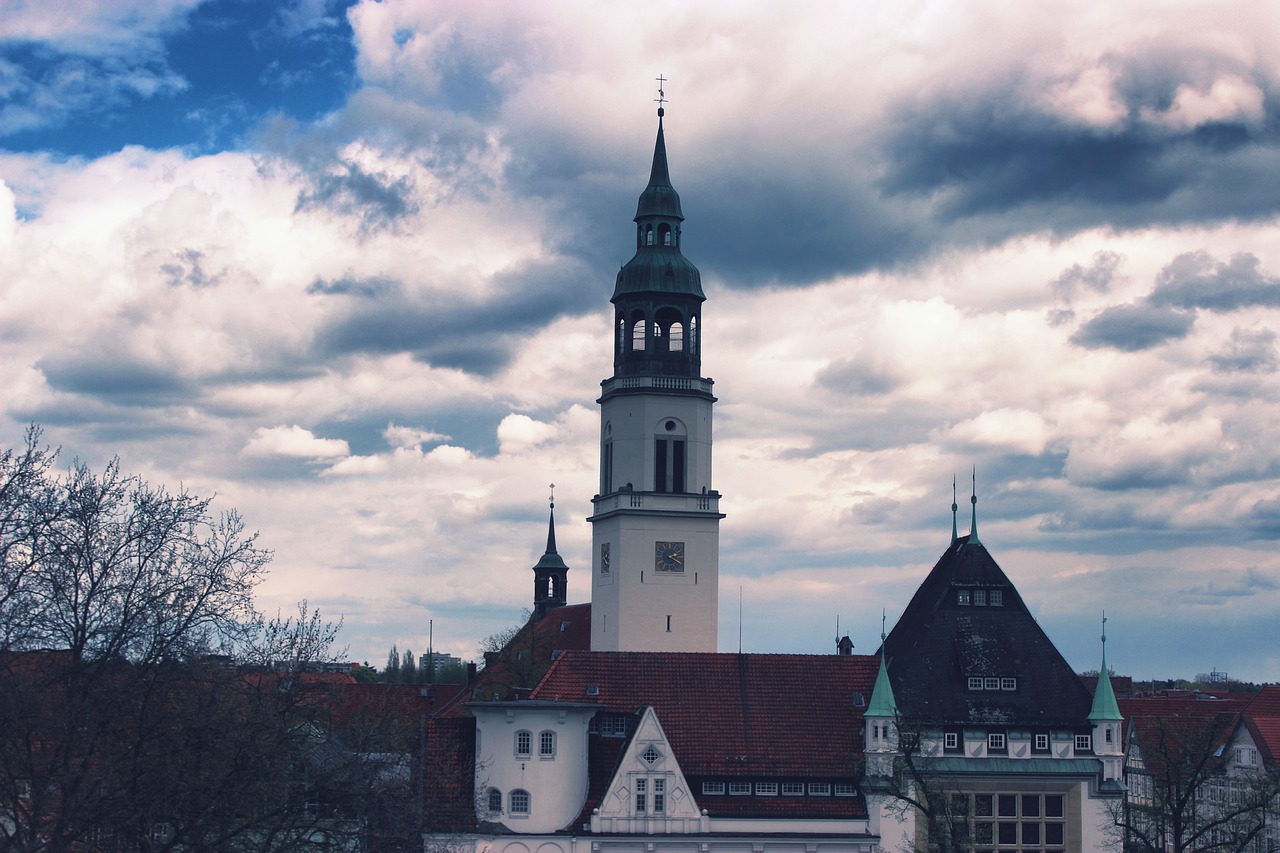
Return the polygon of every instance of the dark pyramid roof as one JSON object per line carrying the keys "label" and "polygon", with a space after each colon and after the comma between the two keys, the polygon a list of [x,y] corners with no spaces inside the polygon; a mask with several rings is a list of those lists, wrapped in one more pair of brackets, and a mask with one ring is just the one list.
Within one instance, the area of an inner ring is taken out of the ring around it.
{"label": "dark pyramid roof", "polygon": [[[884,644],[893,693],[899,710],[906,719],[931,724],[971,725],[1086,726],[1092,700],[1085,687],[1031,615],[1017,591],[983,544],[963,535],[953,542],[920,586]],[[968,690],[968,678],[1016,678],[1016,690]],[[960,604],[958,593],[967,590],[971,603],[975,592],[1001,591],[1001,606]]]}
{"label": "dark pyramid roof", "polygon": [[639,222],[643,217],[654,216],[683,220],[679,197],[671,183],[669,175],[662,119],[660,113],[658,130],[649,183],[640,196],[635,221]]}

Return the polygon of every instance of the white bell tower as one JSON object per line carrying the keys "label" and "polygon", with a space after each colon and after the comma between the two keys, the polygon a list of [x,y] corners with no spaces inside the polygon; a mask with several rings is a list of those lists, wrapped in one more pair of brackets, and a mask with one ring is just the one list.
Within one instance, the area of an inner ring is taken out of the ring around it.
{"label": "white bell tower", "polygon": [[712,487],[712,379],[700,377],[703,293],[697,268],[681,255],[681,202],[669,180],[661,108],[650,180],[637,205],[636,255],[619,271],[613,296],[614,375],[602,382],[600,481],[593,512],[592,650],[716,651],[718,619],[718,555],[719,495]]}

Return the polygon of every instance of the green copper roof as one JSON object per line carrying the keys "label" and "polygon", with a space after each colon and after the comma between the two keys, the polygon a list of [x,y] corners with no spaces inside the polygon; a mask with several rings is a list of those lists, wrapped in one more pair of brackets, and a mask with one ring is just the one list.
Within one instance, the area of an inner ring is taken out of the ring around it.
{"label": "green copper roof", "polygon": [[884,717],[897,717],[897,709],[889,679],[882,644],[881,662],[870,700],[863,716]]}
{"label": "green copper roof", "polygon": [[649,183],[640,196],[635,221],[648,216],[656,216],[683,220],[679,196],[672,186],[669,175],[662,119],[660,110],[659,125]]}
{"label": "green copper roof", "polygon": [[1088,719],[1092,721],[1099,720],[1123,720],[1109,677],[1105,654],[1105,616],[1104,619],[1104,633],[1102,639],[1103,646],[1102,661],[1094,694],[1092,706]]}
{"label": "green copper roof", "polygon": [[636,254],[618,273],[613,296],[614,300],[626,294],[649,293],[673,293],[696,297],[700,300],[705,300],[705,295],[701,287],[699,270],[676,249],[672,247],[647,246],[639,249]]}
{"label": "green copper roof", "polygon": [[567,566],[557,551],[554,526],[554,505],[552,505],[549,517],[549,521],[546,551],[534,567],[535,571],[539,569],[563,569],[567,570]]}

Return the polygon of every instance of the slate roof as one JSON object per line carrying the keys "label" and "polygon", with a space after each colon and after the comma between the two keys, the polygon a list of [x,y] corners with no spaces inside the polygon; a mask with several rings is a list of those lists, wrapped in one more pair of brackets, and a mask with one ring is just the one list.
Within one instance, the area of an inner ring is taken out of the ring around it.
{"label": "slate roof", "polygon": [[[958,536],[926,577],[884,643],[891,685],[900,712],[910,720],[931,724],[1058,726],[1087,726],[1092,698],[1080,680],[1036,622],[1008,577],[981,542],[970,543],[970,536]],[[969,677],[1017,678],[1015,691],[969,691]],[[961,605],[957,595],[963,590],[970,594],[1000,592],[1003,600],[1000,606]]]}
{"label": "slate roof", "polygon": [[861,750],[861,708],[855,706],[854,693],[870,696],[878,660],[869,656],[629,652],[567,652],[556,661],[534,693],[535,698],[598,702],[605,711],[631,713],[646,705],[653,707],[686,776],[750,776],[853,777]]}

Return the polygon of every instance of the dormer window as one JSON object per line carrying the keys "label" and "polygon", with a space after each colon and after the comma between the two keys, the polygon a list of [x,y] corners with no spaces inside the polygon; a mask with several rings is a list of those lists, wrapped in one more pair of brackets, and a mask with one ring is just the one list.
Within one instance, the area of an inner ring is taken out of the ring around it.
{"label": "dormer window", "polygon": [[957,604],[964,606],[970,605],[971,601],[971,595],[968,589],[957,590]]}
{"label": "dormer window", "polygon": [[1003,594],[1001,590],[990,590],[990,606],[1002,606],[1003,602]]}
{"label": "dormer window", "polygon": [[649,745],[640,756],[648,765],[652,766],[661,758],[661,754],[653,745]]}
{"label": "dormer window", "polygon": [[973,594],[974,606],[986,606],[987,602],[987,594],[986,590],[975,590]]}

